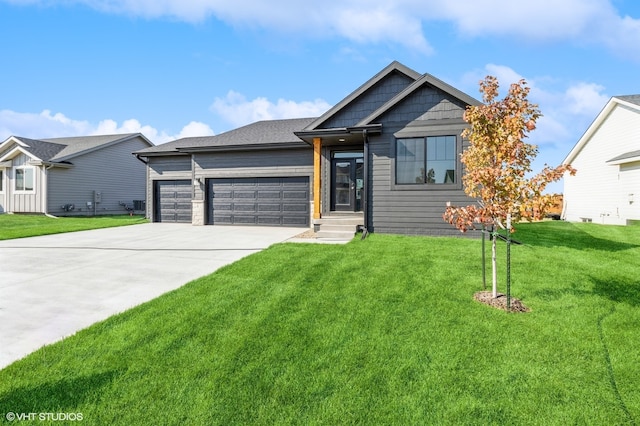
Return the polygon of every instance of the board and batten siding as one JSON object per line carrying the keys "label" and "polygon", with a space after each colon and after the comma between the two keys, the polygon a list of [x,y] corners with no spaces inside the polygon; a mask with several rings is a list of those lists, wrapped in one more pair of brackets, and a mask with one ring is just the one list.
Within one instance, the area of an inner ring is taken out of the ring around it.
{"label": "board and batten siding", "polygon": [[[607,164],[608,160],[625,153],[639,150],[638,141],[640,137],[640,113],[622,105],[617,105],[604,120],[574,159],[572,165],[578,172],[573,176],[564,176],[564,218],[568,221],[590,221],[603,224],[625,225],[628,220],[640,220],[640,162],[617,165]],[[629,194],[633,194],[632,203]]]}
{"label": "board and batten siding", "polygon": [[335,128],[353,126],[383,105],[415,81],[402,73],[397,72],[388,76],[376,84],[350,104],[342,108],[338,113],[322,124],[321,128]]}
{"label": "board and batten siding", "polygon": [[[7,205],[4,210],[17,213],[44,213],[44,203],[43,198],[44,194],[43,187],[45,181],[43,177],[43,171],[41,167],[37,166],[31,166],[27,163],[32,159],[28,156],[22,153],[13,158],[12,167],[5,170],[5,197]],[[34,191],[29,192],[15,191],[15,185],[16,167],[31,167],[34,171]]]}
{"label": "board and batten siding", "polygon": [[147,218],[154,220],[154,210],[156,202],[154,191],[154,182],[160,180],[192,180],[192,164],[190,155],[171,155],[167,156],[154,156],[148,157],[146,196]]}
{"label": "board and batten siding", "polygon": [[384,131],[381,135],[369,138],[369,174],[371,178],[368,195],[370,204],[369,215],[370,230],[374,232],[414,235],[460,235],[460,231],[442,219],[448,201],[455,205],[468,205],[476,202],[465,194],[462,188],[461,177],[463,171],[461,163],[457,161],[455,174],[456,182],[451,185],[426,185],[416,186],[395,184],[395,147],[397,138],[452,135],[457,137],[457,158],[468,145],[468,141],[462,141],[461,134],[467,125],[462,118],[466,105],[438,89],[427,86],[417,91],[410,97],[381,117]]}
{"label": "board and batten siding", "polygon": [[[134,156],[132,152],[149,147],[147,143],[140,138],[134,138],[74,157],[69,161],[74,165],[68,169],[54,167],[47,171],[48,191],[48,212],[53,214],[70,215],[100,214],[126,214],[126,209],[120,203],[131,205],[134,200],[146,200],[146,166]],[[94,203],[94,191],[101,192],[101,202],[95,204],[95,208],[87,206],[87,202]],[[62,207],[68,204],[73,204],[75,209],[67,213]]]}

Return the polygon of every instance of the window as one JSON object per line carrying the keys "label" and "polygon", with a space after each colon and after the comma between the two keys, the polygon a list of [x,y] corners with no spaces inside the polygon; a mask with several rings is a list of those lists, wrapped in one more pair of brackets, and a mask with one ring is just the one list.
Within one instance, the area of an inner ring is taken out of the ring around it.
{"label": "window", "polygon": [[15,191],[34,191],[34,168],[15,168]]}
{"label": "window", "polygon": [[398,139],[396,146],[396,184],[414,184],[450,184],[456,182],[455,172],[456,168],[456,136],[431,136],[424,138],[414,138]]}
{"label": "window", "polygon": [[2,170],[0,170],[0,193],[4,191],[4,171]]}

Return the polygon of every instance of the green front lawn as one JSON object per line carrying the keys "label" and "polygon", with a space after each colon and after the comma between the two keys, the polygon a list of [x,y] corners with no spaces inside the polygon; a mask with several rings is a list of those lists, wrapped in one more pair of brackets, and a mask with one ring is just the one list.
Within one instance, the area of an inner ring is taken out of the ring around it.
{"label": "green front lawn", "polygon": [[83,217],[67,217],[53,218],[42,215],[0,214],[0,240],[28,237],[69,232],[144,223],[147,220],[142,216],[117,215],[109,216]]}
{"label": "green front lawn", "polygon": [[[46,347],[0,371],[0,413],[61,412],[82,414],[84,424],[328,424],[477,424],[588,425],[636,424],[640,419],[640,227],[617,227],[549,222],[521,226],[515,236],[525,244],[513,247],[513,293],[531,309],[531,313],[506,313],[471,300],[474,292],[482,289],[479,240],[374,235],[343,246],[280,243],[150,302],[109,319],[52,346]],[[504,267],[499,275],[504,289]]]}

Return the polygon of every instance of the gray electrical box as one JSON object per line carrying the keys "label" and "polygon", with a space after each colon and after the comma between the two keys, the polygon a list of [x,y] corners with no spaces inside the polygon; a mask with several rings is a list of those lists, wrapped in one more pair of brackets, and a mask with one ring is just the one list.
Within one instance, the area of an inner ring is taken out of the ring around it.
{"label": "gray electrical box", "polygon": [[97,203],[101,203],[102,195],[103,194],[99,191],[94,191],[94,202]]}

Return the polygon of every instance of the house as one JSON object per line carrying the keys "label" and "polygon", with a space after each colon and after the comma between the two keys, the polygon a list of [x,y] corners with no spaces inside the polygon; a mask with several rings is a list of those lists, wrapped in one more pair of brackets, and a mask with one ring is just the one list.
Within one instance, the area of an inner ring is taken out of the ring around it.
{"label": "house", "polygon": [[63,215],[121,214],[136,207],[144,211],[146,166],[131,153],[154,145],[141,133],[127,134],[45,139],[38,140],[12,136],[0,144],[0,213],[37,213]]}
{"label": "house", "polygon": [[563,216],[565,220],[620,225],[624,225],[635,220],[640,220],[640,95],[612,97],[565,159],[563,164],[570,164],[578,170],[575,176],[564,176],[564,209]]}
{"label": "house", "polygon": [[147,207],[149,216],[156,222],[189,222],[195,225],[263,225],[313,227],[332,226],[330,222],[350,219],[371,232],[435,235],[459,235],[458,231],[442,219],[447,200],[457,204],[471,203],[462,190],[460,155],[467,143],[460,136],[466,125],[462,115],[468,105],[479,105],[478,101],[429,74],[420,74],[397,62],[392,62],[320,117],[257,122],[216,136],[185,138],[136,152],[148,165]]}

